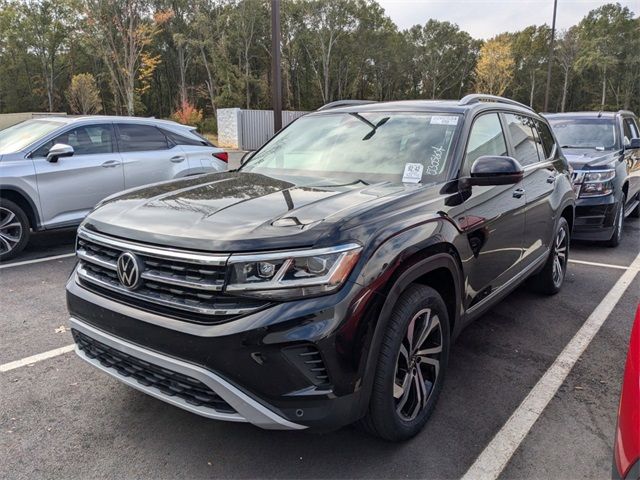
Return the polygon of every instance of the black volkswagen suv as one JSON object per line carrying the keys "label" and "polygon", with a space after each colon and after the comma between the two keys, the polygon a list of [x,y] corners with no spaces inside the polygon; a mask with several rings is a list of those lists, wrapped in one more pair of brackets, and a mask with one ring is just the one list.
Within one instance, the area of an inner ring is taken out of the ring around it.
{"label": "black volkswagen suv", "polygon": [[619,244],[622,236],[624,218],[628,216],[636,217],[640,216],[640,132],[635,115],[627,110],[617,112],[581,112],[545,115],[551,125],[564,153],[573,169],[573,179],[577,202],[573,239],[605,242],[608,246],[615,247]]}
{"label": "black volkswagen suv", "polygon": [[461,330],[525,280],[541,293],[554,294],[561,288],[566,271],[575,201],[567,164],[545,120],[521,104],[497,97],[473,94],[458,101],[411,101],[363,104],[338,102],[297,120],[269,141],[236,171],[183,179],[132,190],[103,201],[80,226],[77,243],[78,264],[67,285],[72,330],[80,357],[127,384],[174,405],[209,418],[247,423],[273,429],[333,429],[356,421],[371,433],[389,440],[405,440],[418,432],[432,413],[446,372],[451,343]]}

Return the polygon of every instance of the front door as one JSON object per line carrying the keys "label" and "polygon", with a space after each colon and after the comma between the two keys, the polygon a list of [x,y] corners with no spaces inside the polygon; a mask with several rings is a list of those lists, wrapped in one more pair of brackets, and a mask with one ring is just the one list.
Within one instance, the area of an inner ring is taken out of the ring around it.
{"label": "front door", "polygon": [[523,188],[525,192],[526,204],[526,211],[523,262],[523,268],[538,262],[548,251],[554,233],[556,213],[551,202],[558,173],[552,160],[553,148],[549,148],[549,142],[553,143],[553,138],[544,124],[533,118],[524,115],[505,113],[504,118],[512,149],[512,155],[524,168]]}
{"label": "front door", "polygon": [[[99,201],[108,196],[124,189],[124,181],[122,163],[116,148],[113,127],[109,124],[96,124],[72,128],[39,148],[33,153],[33,162],[35,167],[41,210],[43,214],[43,225],[46,227],[79,223]],[[55,162],[48,162],[46,156],[50,148],[56,144],[66,144],[74,147],[74,154],[69,157],[60,158]]]}
{"label": "front door", "polygon": [[[640,192],[640,149],[633,149],[625,148],[624,153],[624,160],[627,166],[627,173],[629,181],[627,201],[629,205],[633,205],[635,200]],[[627,147],[633,138],[640,138],[640,132],[634,118],[630,117],[623,117],[623,132],[624,136],[623,141],[625,147]]]}
{"label": "front door", "polygon": [[[466,259],[468,263],[467,308],[471,308],[506,285],[519,272],[522,255],[525,220],[525,200],[522,183],[502,186],[474,186],[462,194],[466,199],[464,203],[465,209],[463,219],[458,219],[459,225],[465,233],[474,258]],[[500,118],[498,113],[486,113],[475,119],[470,132],[462,175],[468,175],[474,161],[482,155],[503,156],[508,154],[507,146]]]}

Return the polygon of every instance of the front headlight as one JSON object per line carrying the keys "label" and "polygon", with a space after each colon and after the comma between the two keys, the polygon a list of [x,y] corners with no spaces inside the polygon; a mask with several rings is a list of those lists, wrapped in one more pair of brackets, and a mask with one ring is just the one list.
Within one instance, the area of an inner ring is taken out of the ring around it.
{"label": "front headlight", "polygon": [[615,169],[608,169],[606,170],[602,170],[590,172],[589,171],[583,172],[581,180],[581,185],[579,189],[579,196],[583,198],[610,195],[613,191],[613,183],[612,181],[615,177]]}
{"label": "front headlight", "polygon": [[340,246],[318,249],[248,255],[233,255],[229,258],[230,276],[225,291],[230,294],[280,300],[290,300],[298,298],[328,294],[338,290],[350,274],[358,259],[362,250],[360,245],[353,243]]}

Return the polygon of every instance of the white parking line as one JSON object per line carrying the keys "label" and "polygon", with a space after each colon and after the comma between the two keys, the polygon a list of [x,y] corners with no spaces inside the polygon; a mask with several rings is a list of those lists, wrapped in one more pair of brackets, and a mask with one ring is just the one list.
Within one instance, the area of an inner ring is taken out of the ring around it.
{"label": "white parking line", "polygon": [[619,265],[602,263],[586,261],[573,259],[569,259],[569,263],[579,264],[593,266],[608,268],[616,269],[627,270],[632,267],[630,267]]}
{"label": "white parking line", "polygon": [[62,254],[48,257],[40,258],[29,260],[5,264],[0,264],[0,269],[2,269],[14,267],[31,264],[60,259],[67,258],[71,257],[75,255],[75,253],[70,253],[66,254]]}
{"label": "white parking line", "polygon": [[62,347],[38,354],[19,360],[0,365],[0,372],[5,372],[36,363],[37,362],[54,357],[73,351],[75,347],[75,344],[73,344]]}
{"label": "white parking line", "polygon": [[586,349],[636,276],[640,268],[640,253],[591,314],[554,362],[467,471],[461,480],[496,480],[530,430],[556,393],[579,358]]}

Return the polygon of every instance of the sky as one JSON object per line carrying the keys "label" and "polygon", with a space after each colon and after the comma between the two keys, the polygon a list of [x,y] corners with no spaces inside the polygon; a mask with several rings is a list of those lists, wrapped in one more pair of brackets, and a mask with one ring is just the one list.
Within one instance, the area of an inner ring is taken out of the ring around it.
{"label": "sky", "polygon": [[[447,21],[458,24],[461,29],[466,31],[474,38],[485,39],[506,31],[518,31],[529,25],[540,25],[544,23],[551,25],[553,12],[553,0],[378,0],[388,15],[402,30],[417,24],[423,24],[431,18],[442,21]],[[591,10],[610,2],[599,0],[558,0],[558,6],[556,26],[560,31],[577,23]],[[616,0],[623,5],[632,10],[636,15],[640,14],[640,0]]]}

